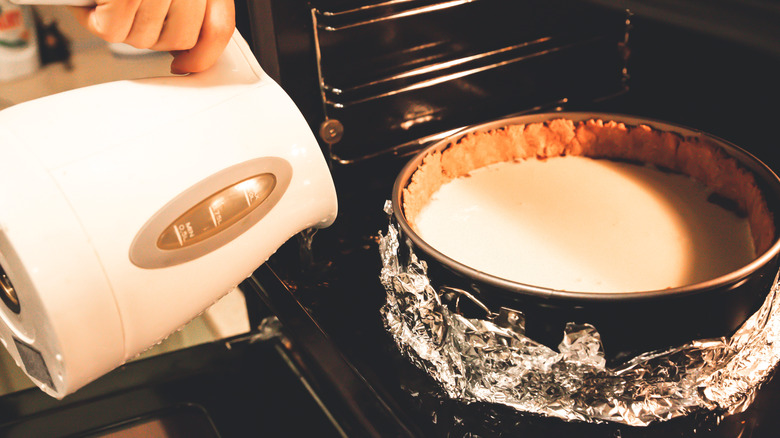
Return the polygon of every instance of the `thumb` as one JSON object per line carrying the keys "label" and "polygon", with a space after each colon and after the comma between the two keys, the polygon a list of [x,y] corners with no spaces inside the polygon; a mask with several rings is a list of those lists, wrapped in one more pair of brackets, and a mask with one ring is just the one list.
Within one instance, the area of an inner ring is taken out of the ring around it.
{"label": "thumb", "polygon": [[94,7],[70,7],[73,14],[80,24],[92,33],[109,42],[120,42],[124,41],[132,28],[133,20],[137,6],[137,2],[106,2],[101,3]]}
{"label": "thumb", "polygon": [[88,29],[91,32],[95,33],[89,26],[89,22],[91,21],[89,17],[93,14],[96,8],[94,7],[82,7],[70,6],[69,8],[73,16],[74,16],[81,26]]}

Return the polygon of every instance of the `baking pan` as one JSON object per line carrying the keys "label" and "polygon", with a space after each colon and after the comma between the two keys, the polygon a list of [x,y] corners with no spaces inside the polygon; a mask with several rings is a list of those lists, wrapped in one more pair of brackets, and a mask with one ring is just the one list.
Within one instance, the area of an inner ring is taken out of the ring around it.
{"label": "baking pan", "polygon": [[[742,168],[752,173],[772,215],[775,229],[779,229],[780,181],[775,173],[759,160],[744,150],[720,138],[680,125],[620,114],[555,112],[507,118],[465,128],[421,151],[403,169],[397,177],[392,192],[393,214],[406,241],[428,265],[430,282],[446,298],[452,294],[445,291],[463,290],[488,309],[491,314],[497,314],[502,307],[522,312],[525,318],[525,334],[530,338],[554,348],[560,343],[567,322],[591,324],[598,328],[609,364],[622,361],[644,352],[686,344],[694,340],[729,336],[760,307],[775,280],[778,270],[780,246],[776,234],[766,250],[745,266],[714,279],[680,287],[636,292],[586,292],[558,290],[512,281],[482,272],[451,259],[430,245],[413,230],[402,209],[403,191],[426,156],[436,151],[441,151],[470,133],[499,129],[509,125],[537,123],[562,118],[575,122],[593,119],[623,123],[627,126],[643,125],[682,136],[703,138],[736,160]],[[468,316],[485,317],[484,306],[468,306],[469,300],[458,299],[458,310]]]}

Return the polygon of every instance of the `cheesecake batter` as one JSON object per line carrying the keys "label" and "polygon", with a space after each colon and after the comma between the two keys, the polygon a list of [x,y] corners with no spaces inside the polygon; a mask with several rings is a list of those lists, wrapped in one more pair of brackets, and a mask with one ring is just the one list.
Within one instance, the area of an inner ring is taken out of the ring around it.
{"label": "cheesecake batter", "polygon": [[574,156],[563,156],[540,160],[534,159],[493,164],[473,171],[441,186],[415,220],[417,232],[433,247],[456,261],[486,273],[525,284],[563,290],[589,292],[623,292],[657,290],[710,280],[744,266],[755,258],[748,220],[708,200],[711,191],[688,176],[663,172],[653,167]]}

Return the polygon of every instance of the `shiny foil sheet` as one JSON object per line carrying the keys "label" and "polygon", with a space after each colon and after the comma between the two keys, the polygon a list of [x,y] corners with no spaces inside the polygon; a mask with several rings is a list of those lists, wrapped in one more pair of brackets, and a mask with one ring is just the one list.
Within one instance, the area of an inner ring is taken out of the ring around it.
{"label": "shiny foil sheet", "polygon": [[[597,328],[586,324],[568,324],[557,352],[523,335],[521,330],[500,322],[496,313],[485,319],[469,319],[449,310],[427,277],[425,264],[401,241],[397,227],[390,223],[386,234],[380,233],[379,249],[383,264],[380,279],[387,293],[387,302],[381,310],[385,326],[402,352],[418,367],[425,371],[453,398],[466,403],[483,402],[502,404],[523,412],[545,415],[571,421],[600,422],[606,421],[638,426],[671,419],[704,409],[731,414],[744,411],[752,402],[757,391],[780,359],[780,303],[777,278],[762,307],[730,338],[699,340],[669,350],[643,353],[618,369],[608,368]],[[388,201],[385,209],[390,215],[392,207]]]}

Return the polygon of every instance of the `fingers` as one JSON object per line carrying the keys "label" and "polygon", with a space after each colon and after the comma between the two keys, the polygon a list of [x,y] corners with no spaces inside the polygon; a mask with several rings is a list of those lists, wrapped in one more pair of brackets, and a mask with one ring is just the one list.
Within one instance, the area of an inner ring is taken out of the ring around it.
{"label": "fingers", "polygon": [[209,68],[218,59],[231,37],[235,24],[235,13],[233,0],[97,0],[97,5],[92,8],[71,8],[78,21],[91,32],[109,42],[130,44],[134,47],[173,52],[175,57],[170,70],[175,73],[197,72]]}
{"label": "fingers", "polygon": [[[206,14],[208,0],[174,0],[171,1],[166,20],[156,44],[150,47],[154,50],[163,51],[186,50],[193,48],[196,44],[203,27]],[[157,0],[147,0],[153,2]]]}
{"label": "fingers", "polygon": [[136,12],[141,4],[142,0],[122,0],[118,1],[106,0],[99,0],[94,8],[82,8],[80,7],[72,8],[74,14],[83,26],[96,35],[109,42],[123,42],[127,37],[132,27],[135,17]]}
{"label": "fingers", "polygon": [[171,4],[171,0],[158,0],[154,1],[145,1],[141,3],[135,14],[132,26],[127,36],[123,42],[137,48],[146,49],[152,48],[159,43],[160,38]]}
{"label": "fingers", "polygon": [[170,68],[173,73],[196,72],[205,70],[215,63],[228,43],[233,33],[235,26],[235,12],[233,0],[209,0],[206,9],[202,27],[196,44],[191,49],[174,53],[174,60]]}

